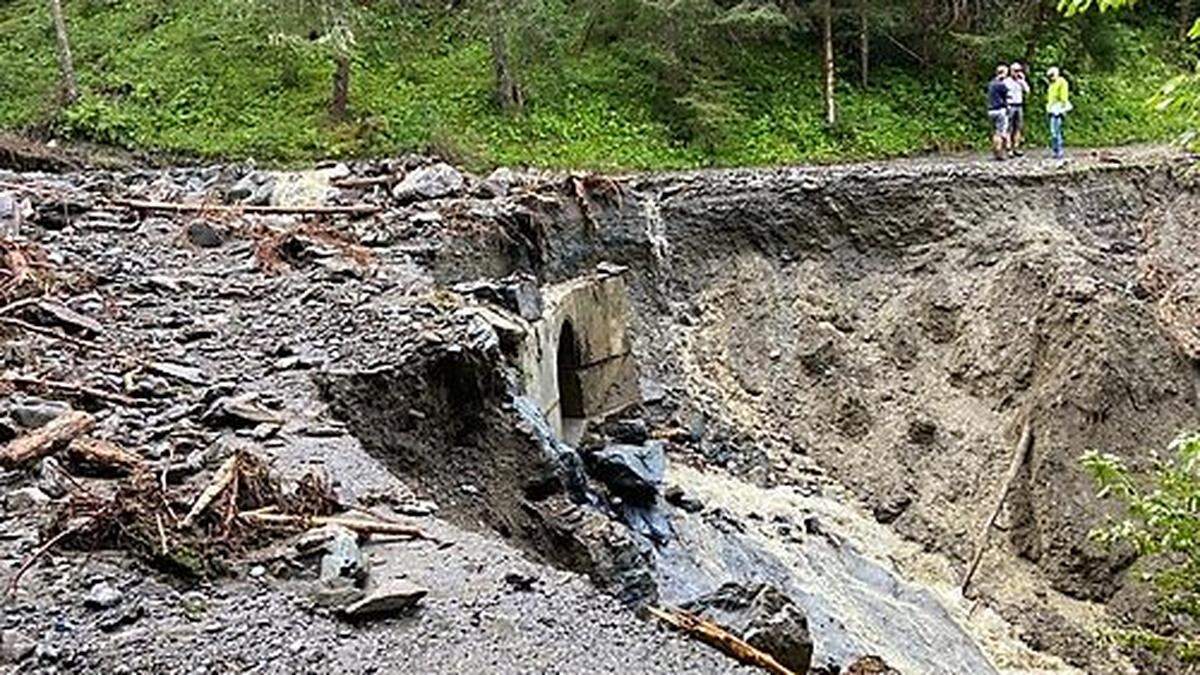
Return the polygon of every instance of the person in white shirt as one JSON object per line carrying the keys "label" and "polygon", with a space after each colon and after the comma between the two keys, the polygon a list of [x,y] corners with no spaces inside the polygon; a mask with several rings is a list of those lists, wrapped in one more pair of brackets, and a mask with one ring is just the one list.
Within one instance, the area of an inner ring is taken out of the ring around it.
{"label": "person in white shirt", "polygon": [[1011,65],[1008,77],[1005,81],[1007,92],[1007,108],[1009,139],[1009,148],[1013,154],[1019,156],[1024,154],[1020,148],[1022,144],[1025,118],[1025,101],[1030,91],[1030,86],[1027,80],[1022,64],[1018,62]]}

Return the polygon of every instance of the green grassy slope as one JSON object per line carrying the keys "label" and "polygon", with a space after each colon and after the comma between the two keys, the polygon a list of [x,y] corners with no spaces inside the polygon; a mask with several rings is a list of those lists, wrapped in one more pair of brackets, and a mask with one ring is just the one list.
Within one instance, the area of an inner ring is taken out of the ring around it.
{"label": "green grassy slope", "polygon": [[[53,94],[56,78],[52,31],[43,0],[0,1],[0,127],[4,129],[50,128],[56,132],[131,148],[205,158],[254,158],[272,162],[433,150],[477,166],[503,163],[553,167],[654,168],[844,160],[908,154],[928,150],[984,147],[987,133],[978,82],[949,72],[933,78],[906,69],[879,69],[867,91],[845,82],[839,88],[842,123],[832,131],[823,126],[818,70],[809,45],[748,46],[727,55],[722,90],[730,103],[705,142],[681,140],[652,102],[653,86],[643,67],[618,48],[576,45],[524,74],[531,99],[525,113],[514,118],[498,112],[490,98],[491,68],[487,44],[469,17],[405,11],[382,3],[360,30],[351,91],[352,122],[333,126],[325,116],[331,66],[321,56],[269,44],[270,27],[235,13],[222,0],[67,0],[66,5],[84,99],[67,112],[55,109]],[[1077,113],[1070,122],[1069,139],[1072,144],[1100,145],[1172,138],[1186,127],[1181,116],[1153,112],[1144,102],[1174,70],[1163,57],[1170,54],[1168,29],[1122,27],[1112,48],[1117,66],[1065,62],[1075,79]],[[1066,48],[1045,48],[1040,61],[1069,56]],[[1045,139],[1039,117],[1034,117],[1034,142]]]}

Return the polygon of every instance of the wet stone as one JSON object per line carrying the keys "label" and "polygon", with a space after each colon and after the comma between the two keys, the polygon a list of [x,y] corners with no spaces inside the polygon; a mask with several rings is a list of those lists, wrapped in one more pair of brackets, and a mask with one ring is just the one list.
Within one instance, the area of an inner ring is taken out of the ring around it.
{"label": "wet stone", "polygon": [[217,229],[213,224],[201,219],[197,219],[192,221],[187,227],[186,234],[188,241],[195,246],[202,248],[217,248],[221,246],[225,243],[225,237],[224,233]]}
{"label": "wet stone", "polygon": [[85,607],[92,609],[109,609],[114,607],[120,603],[123,597],[122,593],[108,582],[102,581],[93,585],[85,597],[84,602]]}
{"label": "wet stone", "polygon": [[428,593],[426,589],[407,581],[400,580],[390,582],[368,593],[366,597],[348,606],[343,610],[343,614],[347,619],[354,620],[392,616],[410,611],[416,607]]}

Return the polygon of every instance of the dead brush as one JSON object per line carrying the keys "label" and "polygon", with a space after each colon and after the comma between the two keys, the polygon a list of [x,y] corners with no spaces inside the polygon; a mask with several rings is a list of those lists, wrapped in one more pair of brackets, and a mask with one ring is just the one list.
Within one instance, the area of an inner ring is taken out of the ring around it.
{"label": "dead brush", "polygon": [[[52,521],[44,537],[53,544],[76,550],[126,550],[159,570],[191,579],[212,578],[228,573],[230,561],[303,529],[306,518],[331,514],[339,507],[326,479],[313,473],[303,477],[292,491],[285,491],[263,460],[247,450],[237,450],[198,496],[186,488],[164,489],[163,483],[148,471],[140,471],[123,481],[113,493],[103,496],[80,490],[74,491]],[[245,515],[264,510],[297,517],[294,521],[266,523]]]}
{"label": "dead brush", "polygon": [[30,297],[40,296],[52,291],[60,284],[60,277],[50,263],[44,250],[38,244],[19,242],[9,239],[0,239],[0,303],[8,304]]}
{"label": "dead brush", "polygon": [[311,257],[310,247],[314,244],[329,247],[361,268],[366,268],[374,263],[374,256],[351,236],[338,230],[326,223],[311,221],[289,229],[278,229],[261,222],[250,223],[241,229],[241,234],[256,241],[255,258],[266,272],[276,272],[286,267],[297,267]]}

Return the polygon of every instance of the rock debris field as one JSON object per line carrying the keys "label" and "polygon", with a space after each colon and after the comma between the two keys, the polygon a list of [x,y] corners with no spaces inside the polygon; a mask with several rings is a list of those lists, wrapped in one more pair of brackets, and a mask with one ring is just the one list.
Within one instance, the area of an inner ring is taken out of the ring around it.
{"label": "rock debris field", "polygon": [[[0,389],[0,584],[0,669],[16,672],[710,673],[1127,672],[1172,667],[1100,642],[1097,631],[1118,616],[1139,616],[1146,607],[1121,555],[1087,548],[1086,532],[1103,514],[1073,462],[1085,443],[1128,455],[1196,421],[1196,252],[1188,158],[1159,148],[1100,152],[1064,169],[1036,159],[996,166],[936,159],[867,166],[615,176],[500,170],[481,178],[423,156],[272,172],[245,166],[0,171]],[[1035,429],[1032,449],[983,553],[970,599],[958,588],[1023,423]],[[1000,221],[986,216],[1016,188],[1024,204]]]}

